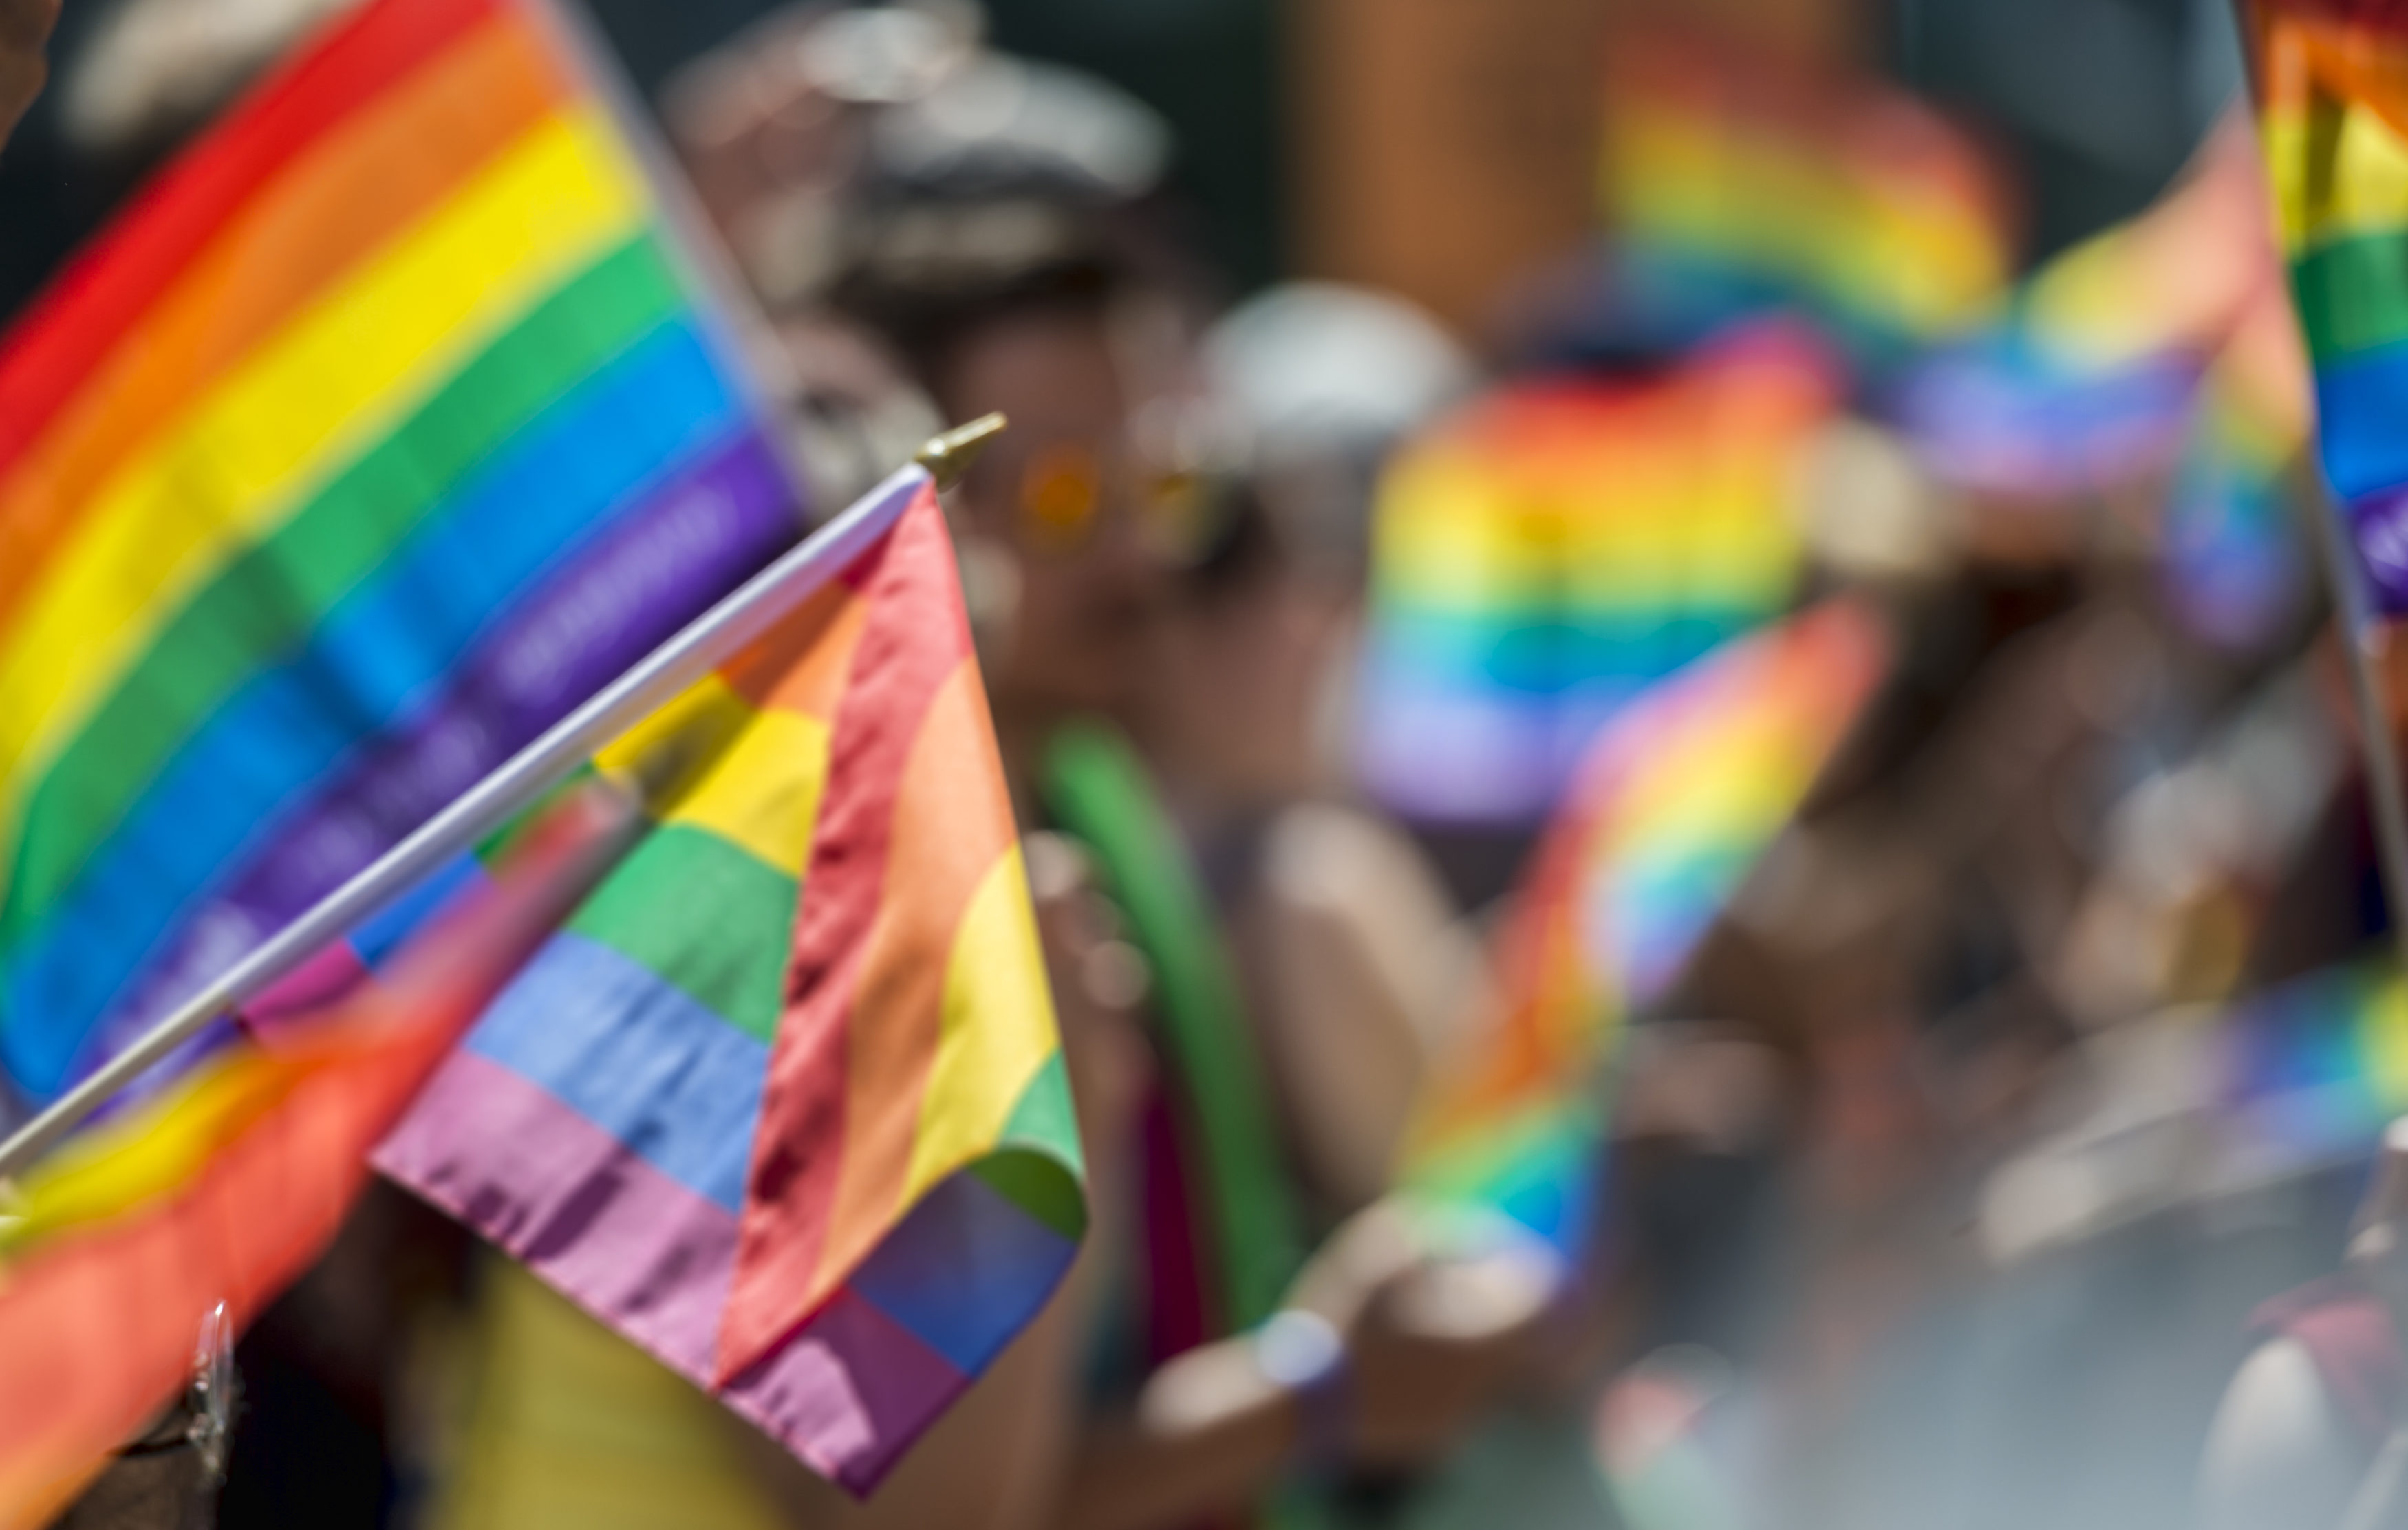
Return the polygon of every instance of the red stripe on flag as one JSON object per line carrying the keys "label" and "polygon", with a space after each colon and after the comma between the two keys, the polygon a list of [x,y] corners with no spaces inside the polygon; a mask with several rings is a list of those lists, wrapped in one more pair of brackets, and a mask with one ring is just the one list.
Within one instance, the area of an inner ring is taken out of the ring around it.
{"label": "red stripe on flag", "polygon": [[272,82],[250,96],[197,146],[140,193],[108,229],[72,262],[0,348],[0,474],[8,470],[228,218],[321,136],[444,50],[474,23],[495,14],[502,0],[374,0]]}
{"label": "red stripe on flag", "polygon": [[101,487],[291,323],[325,299],[330,289],[454,198],[466,181],[571,99],[575,89],[542,38],[529,27],[495,22],[462,35],[442,55],[333,129],[234,212],[140,317],[138,331],[102,361],[73,405],[57,413],[0,481],[0,628],[5,626],[50,558],[75,535]]}
{"label": "red stripe on flag", "polygon": [[896,794],[880,909],[855,978],[848,1026],[848,1111],[839,1181],[806,1298],[813,1307],[870,1253],[906,1209],[903,1199],[919,1137],[924,1094],[943,1034],[945,985],[953,948],[972,899],[1016,841],[1016,826],[975,661],[965,654],[929,705]]}
{"label": "red stripe on flag", "polygon": [[716,1380],[723,1386],[775,1348],[822,1304],[832,1287],[819,1274],[842,1175],[855,999],[884,902],[898,794],[933,701],[972,651],[950,547],[933,490],[924,488],[893,530],[849,575],[867,608],[844,695],[836,712],[827,778],[797,915],[784,1012],[769,1064],[741,1221],[738,1261],[718,1343]]}

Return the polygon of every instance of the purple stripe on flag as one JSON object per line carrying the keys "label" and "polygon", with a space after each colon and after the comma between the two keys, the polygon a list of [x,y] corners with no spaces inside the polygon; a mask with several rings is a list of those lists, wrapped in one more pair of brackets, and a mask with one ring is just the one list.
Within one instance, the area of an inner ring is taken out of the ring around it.
{"label": "purple stripe on flag", "polygon": [[[706,1390],[734,1256],[737,1222],[726,1211],[660,1173],[614,1137],[510,1068],[463,1051],[450,1058],[374,1157],[379,1169],[486,1236],[573,1301]],[[894,1320],[847,1289],[785,1346],[717,1395],[824,1474],[860,1492],[874,1486],[918,1435],[968,1385],[968,1378]]]}
{"label": "purple stripe on flag", "polygon": [[2377,611],[2386,616],[2408,615],[2408,490],[2393,489],[2364,495],[2350,503],[2348,509],[2364,579]]}
{"label": "purple stripe on flag", "polygon": [[917,1437],[969,1385],[969,1380],[904,1327],[848,1288],[842,1290],[783,1348],[736,1378],[717,1395],[781,1442],[824,1474],[859,1494],[872,1490]]}
{"label": "purple stripe on flag", "polygon": [[242,1018],[253,1034],[271,1038],[296,1022],[306,1025],[326,1007],[346,994],[368,974],[368,967],[350,941],[337,941],[320,950],[242,1008]]}
{"label": "purple stripe on flag", "polygon": [[103,1033],[102,1056],[116,1051],[150,1023],[338,886],[788,546],[798,529],[791,491],[767,442],[750,432],[658,489],[513,613],[452,676],[445,692],[421,716],[361,756],[286,822],[271,830],[231,883],[183,925],[136,992],[115,1009]]}
{"label": "purple stripe on flag", "polygon": [[378,1168],[492,1239],[567,1295],[689,1379],[707,1382],[736,1249],[736,1217],[651,1166],[624,1143],[509,1067],[466,1051],[451,1056],[374,1157]]}

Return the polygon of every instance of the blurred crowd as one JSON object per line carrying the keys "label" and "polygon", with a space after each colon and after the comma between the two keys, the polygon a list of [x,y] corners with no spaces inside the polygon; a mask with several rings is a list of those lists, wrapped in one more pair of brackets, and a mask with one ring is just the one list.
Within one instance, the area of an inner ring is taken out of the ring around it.
{"label": "blurred crowd", "polygon": [[[1890,81],[1721,12],[1612,31],[1597,76],[1593,235],[1506,287],[1476,330],[1369,286],[1302,280],[1238,294],[1179,190],[1172,125],[1104,79],[991,47],[972,0],[784,8],[672,76],[655,105],[735,296],[824,510],[844,505],[947,423],[1010,417],[947,505],[1039,908],[1086,1150],[1095,1227],[1064,1294],[870,1501],[853,1503],[505,1262],[389,1189],[242,1345],[248,1391],[220,1523],[1184,1526],[1229,1523],[1684,1528],[2334,1525],[2396,1460],[2408,1380],[2392,1325],[2408,1177],[2377,1171],[2408,1075],[2352,677],[2319,562],[2308,387],[2246,126],[2229,116],[2145,210],[2032,265],[2019,194],[1993,145]],[[1515,979],[1497,935],[1528,885],[1529,856],[1602,730],[1684,668],[1829,600],[1872,615],[1889,659],[1794,821],[1739,858],[1676,967],[1619,1011],[1594,1089],[1611,1138],[1592,1255],[1567,1276],[1515,1245],[1437,1238],[1397,1194],[1420,1109],[1491,1038]],[[172,141],[337,0],[131,0],[58,87],[77,130],[119,148]],[[2375,645],[2384,728],[2408,695],[2400,649]],[[0,50],[0,126],[24,68]]]}

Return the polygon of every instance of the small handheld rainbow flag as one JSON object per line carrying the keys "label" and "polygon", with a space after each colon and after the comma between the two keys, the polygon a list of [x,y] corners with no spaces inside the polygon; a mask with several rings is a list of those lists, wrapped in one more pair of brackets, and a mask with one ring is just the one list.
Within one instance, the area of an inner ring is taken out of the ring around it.
{"label": "small handheld rainbow flag", "polygon": [[494,880],[461,900],[402,953],[383,981],[271,1043],[245,1039],[217,1052],[147,1106],[79,1140],[33,1172],[0,1232],[0,1530],[29,1530],[49,1521],[188,1379],[204,1316],[222,1302],[237,1327],[253,1317],[330,1242],[367,1171],[367,1153],[464,1029],[606,865],[626,814],[588,788],[536,821],[512,844]]}
{"label": "small handheld rainbow flag", "polygon": [[847,575],[596,762],[642,792],[657,825],[495,1002],[378,1155],[379,1167],[480,1230],[585,1308],[848,1487],[866,1492],[1037,1311],[1067,1268],[1084,1223],[1078,1140],[1025,873],[940,512],[924,479],[899,522]]}
{"label": "small handheld rainbow flag", "polygon": [[1441,422],[1391,464],[1377,493],[1358,742],[1358,765],[1369,788],[1391,808],[1423,820],[1530,822],[1545,813],[1596,731],[1645,686],[1786,608],[1803,570],[1803,551],[1794,499],[1806,449],[1837,403],[1839,379],[1825,350],[1797,330],[1774,326],[1729,336],[1663,378],[1638,381],[1544,380],[1506,387]]}
{"label": "small handheld rainbow flag", "polygon": [[1971,142],[1925,105],[1867,80],[1819,77],[1744,50],[1669,33],[1634,39],[1615,51],[1605,91],[1605,150],[1598,168],[1601,205],[1624,301],[1673,339],[1700,337],[1737,317],[1773,308],[1801,309],[1829,327],[1860,361],[1877,364],[1981,322],[2004,292],[2012,265],[2001,188]]}
{"label": "small handheld rainbow flag", "polygon": [[2321,460],[2348,519],[2377,609],[2390,617],[2408,612],[2408,6],[2394,0],[2251,0],[2246,9],[2255,44],[2261,132],[2299,321],[2315,371]]}
{"label": "small handheld rainbow flag", "polygon": [[541,0],[366,0],[275,73],[145,191],[0,343],[0,1065],[25,1094],[48,1097],[351,876],[791,542],[802,522],[770,416],[752,399],[631,145]]}
{"label": "small handheld rainbow flag", "polygon": [[1887,666],[1887,642],[1875,617],[1853,604],[1831,602],[1721,649],[1640,697],[1596,742],[1541,846],[1530,875],[1499,932],[1500,1016],[1425,1116],[1412,1181],[1432,1201],[1499,1209],[1573,1260],[1584,1247],[1604,1121],[1604,1075],[1625,1022],[1665,994],[1764,850],[1790,819],[1869,701]]}

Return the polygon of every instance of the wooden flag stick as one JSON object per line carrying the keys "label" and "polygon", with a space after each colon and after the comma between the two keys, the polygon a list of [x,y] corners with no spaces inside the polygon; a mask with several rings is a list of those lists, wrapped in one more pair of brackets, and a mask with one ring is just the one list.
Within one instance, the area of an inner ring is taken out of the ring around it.
{"label": "wooden flag stick", "polygon": [[212,1022],[265,991],[319,951],[388,907],[431,874],[452,863],[567,778],[594,753],[743,650],[803,600],[837,577],[890,529],[924,484],[951,487],[982,446],[1005,426],[1002,415],[991,415],[930,441],[914,459],[623,674],[369,865],[234,965],[0,1144],[0,1184],[16,1177],[119,1091],[167,1058]]}

